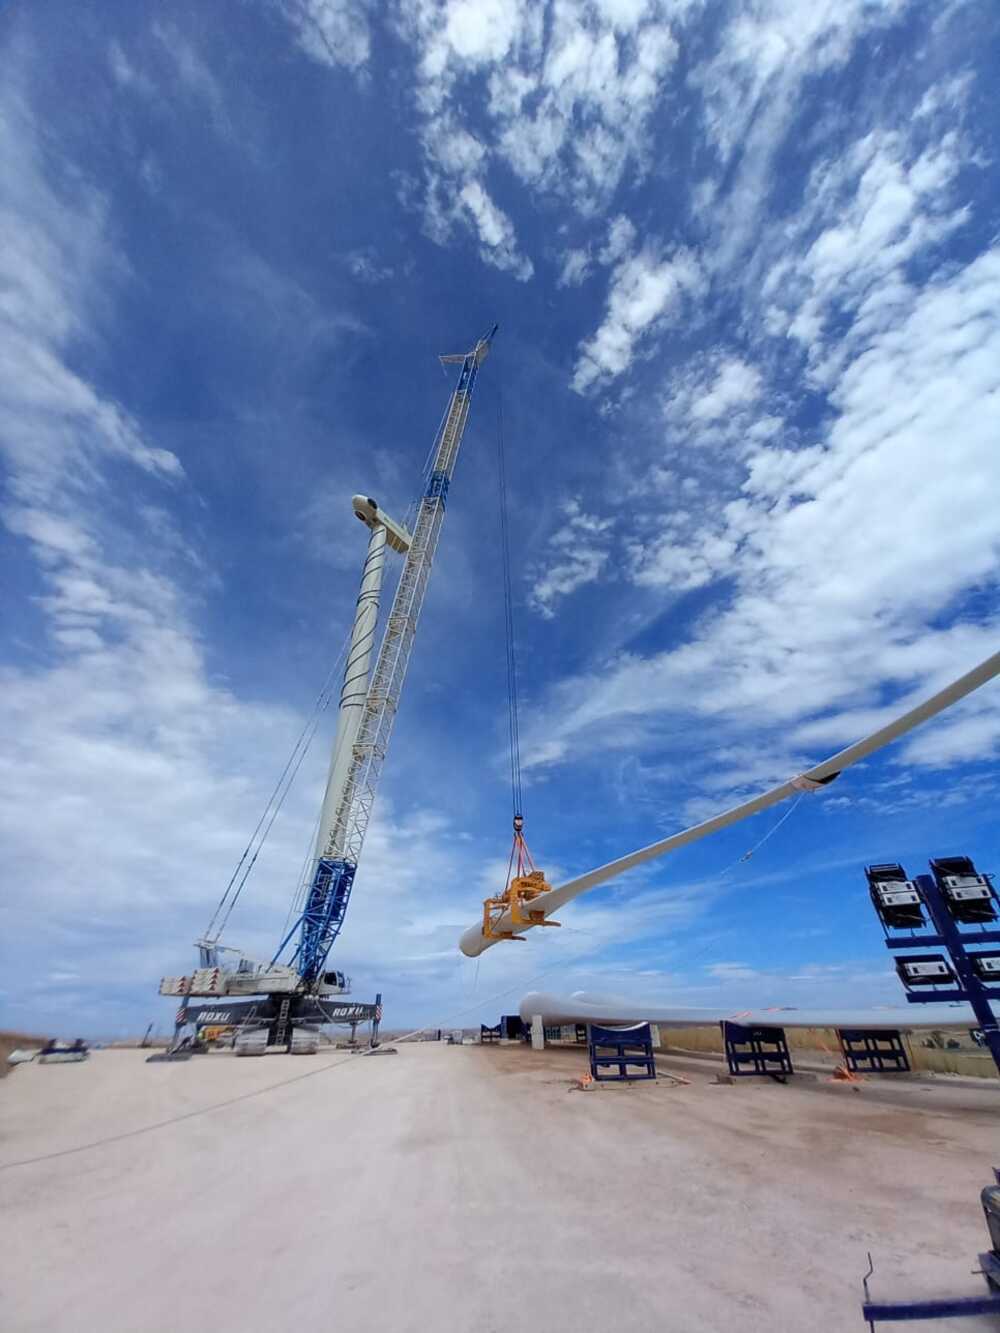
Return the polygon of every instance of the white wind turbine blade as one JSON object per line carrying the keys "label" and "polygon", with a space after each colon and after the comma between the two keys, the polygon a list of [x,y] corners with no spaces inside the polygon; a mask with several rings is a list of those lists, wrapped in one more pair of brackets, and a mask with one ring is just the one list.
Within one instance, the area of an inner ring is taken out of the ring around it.
{"label": "white wind turbine blade", "polygon": [[[814,790],[832,781],[847,768],[883,748],[968,695],[1000,674],[1000,651],[925,701],[871,734],[779,786],[709,819],[585,873],[532,900],[531,911],[542,911],[546,917],[585,891],[605,883],[632,868],[694,842],[777,804],[796,792]],[[460,938],[460,948],[466,956],[475,957],[499,941],[485,937],[479,922],[465,931]],[[498,922],[498,930],[514,930],[508,912]],[[534,927],[520,925],[517,930],[521,932]]]}

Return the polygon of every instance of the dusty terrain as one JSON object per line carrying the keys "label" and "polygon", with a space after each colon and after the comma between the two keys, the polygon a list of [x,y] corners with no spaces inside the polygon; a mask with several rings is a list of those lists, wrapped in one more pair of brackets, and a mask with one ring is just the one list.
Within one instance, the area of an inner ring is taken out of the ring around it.
{"label": "dusty terrain", "polygon": [[[335,1325],[352,1333],[626,1330],[859,1330],[861,1280],[869,1248],[876,1257],[875,1295],[980,1293],[983,1280],[969,1273],[986,1238],[977,1196],[1000,1155],[1000,1087],[936,1080],[866,1083],[860,1091],[828,1082],[714,1084],[716,1066],[701,1060],[663,1060],[693,1081],[569,1091],[586,1064],[583,1050],[458,1047],[428,1044],[373,1058],[342,1054],[243,1060],[215,1053],[181,1065],[145,1065],[144,1052],[106,1049],[81,1065],[21,1066],[0,1090],[1,1162],[0,1206],[4,1266],[0,1318],[5,1333],[167,1333],[206,1326],[223,1333]],[[971,1320],[925,1327],[991,1328],[989,1320]]]}

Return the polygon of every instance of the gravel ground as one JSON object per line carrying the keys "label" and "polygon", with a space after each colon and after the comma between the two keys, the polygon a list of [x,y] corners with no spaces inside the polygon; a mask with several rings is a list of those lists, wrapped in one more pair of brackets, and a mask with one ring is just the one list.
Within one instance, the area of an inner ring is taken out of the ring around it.
{"label": "gravel ground", "polygon": [[[219,1052],[183,1064],[145,1065],[144,1052],[106,1049],[81,1065],[21,1066],[0,1090],[0,1166],[126,1134],[114,1141],[0,1171],[0,1228],[5,1262],[0,1283],[0,1326],[8,1333],[174,1333],[179,1327],[250,1333],[333,1325],[350,1333],[506,1333],[653,1330],[858,1330],[867,1250],[876,1256],[875,1296],[978,1294],[984,1286],[970,1271],[987,1238],[977,1197],[999,1155],[1000,1088],[928,1080],[868,1081],[858,1090],[829,1082],[714,1084],[715,1068],[696,1061],[661,1061],[692,1081],[570,1091],[586,1064],[583,1050],[422,1046],[372,1058],[340,1053],[243,1061]],[[987,1319],[925,1325],[966,1331],[997,1327]]]}

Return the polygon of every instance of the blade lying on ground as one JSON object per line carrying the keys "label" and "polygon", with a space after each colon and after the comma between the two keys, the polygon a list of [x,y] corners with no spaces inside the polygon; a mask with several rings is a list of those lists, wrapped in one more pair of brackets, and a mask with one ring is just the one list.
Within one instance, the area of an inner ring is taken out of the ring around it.
{"label": "blade lying on ground", "polygon": [[747,1026],[775,1026],[785,1028],[850,1028],[872,1030],[946,1029],[953,1027],[978,1027],[978,1021],[967,1003],[937,1004],[890,1008],[866,1009],[839,1007],[812,1010],[787,1007],[739,1010],[720,1007],[677,1007],[650,1005],[641,1001],[601,1002],[532,991],[524,996],[519,1005],[520,1018],[528,1024],[535,1015],[540,1015],[545,1025],[597,1023],[615,1025],[649,1022],[673,1028],[713,1026],[725,1020]]}

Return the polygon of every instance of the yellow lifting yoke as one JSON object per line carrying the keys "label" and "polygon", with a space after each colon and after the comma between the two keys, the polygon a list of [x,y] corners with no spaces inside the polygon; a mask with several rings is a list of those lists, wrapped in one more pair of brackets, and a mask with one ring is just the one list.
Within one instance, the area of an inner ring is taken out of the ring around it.
{"label": "yellow lifting yoke", "polygon": [[514,837],[508,867],[506,888],[499,896],[485,898],[483,906],[483,936],[492,939],[523,940],[525,936],[499,928],[502,917],[509,912],[511,926],[518,927],[531,925],[559,927],[560,923],[545,918],[541,910],[525,906],[538,896],[551,890],[552,886],[545,879],[543,871],[536,869],[523,835],[523,816],[516,814],[513,821]]}

